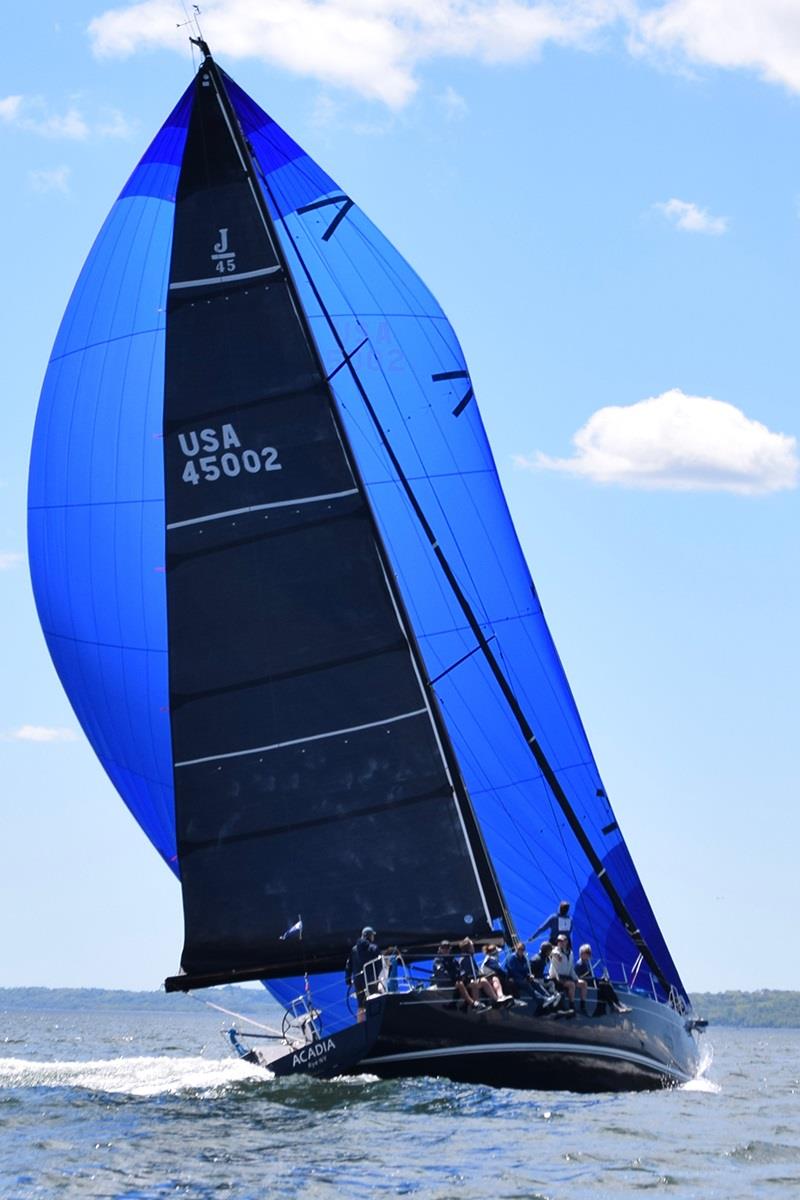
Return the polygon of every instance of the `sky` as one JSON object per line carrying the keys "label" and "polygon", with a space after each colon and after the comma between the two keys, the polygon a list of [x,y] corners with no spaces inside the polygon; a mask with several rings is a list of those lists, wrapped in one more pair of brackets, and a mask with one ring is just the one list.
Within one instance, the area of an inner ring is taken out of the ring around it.
{"label": "sky", "polygon": [[[800,588],[797,287],[800,244],[800,7],[782,0],[360,0],[219,0],[202,5],[201,25],[219,63],[321,163],[405,254],[437,296],[459,335],[518,532],[619,822],[684,981],[692,991],[800,987],[800,957],[794,952],[800,831],[797,758]],[[25,523],[27,465],[38,394],[60,318],[90,245],[122,185],[194,72],[182,5],[156,0],[104,8],[102,2],[20,6],[0,45],[0,149],[4,194],[1,378],[5,429],[0,445],[0,593],[3,667],[0,697],[0,859],[1,985],[156,987],[177,968],[183,938],[179,888],[123,806],[93,755],[54,673],[36,617],[27,570]]]}

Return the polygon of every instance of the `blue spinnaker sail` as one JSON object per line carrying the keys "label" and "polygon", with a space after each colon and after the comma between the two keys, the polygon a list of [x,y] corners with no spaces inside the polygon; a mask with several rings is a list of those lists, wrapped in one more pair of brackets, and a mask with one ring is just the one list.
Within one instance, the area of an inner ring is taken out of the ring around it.
{"label": "blue spinnaker sail", "polygon": [[120,795],[159,853],[175,869],[175,825],[167,677],[167,634],[164,565],[164,473],[161,432],[164,389],[165,306],[176,187],[191,108],[191,87],[165,122],[120,194],[88,255],[62,320],[43,384],[32,445],[29,487],[29,559],[38,611],[52,659],[84,731]]}
{"label": "blue spinnaker sail", "polygon": [[[261,171],[260,183],[308,317],[456,752],[457,758],[517,929],[526,937],[563,897],[575,901],[576,930],[615,975],[631,968],[638,954],[537,766],[437,563],[364,402],[363,388],[392,448],[576,814],[670,984],[685,993],[615,819],[511,522],[460,345],[441,309],[411,268],[335,182],[229,79],[231,100]],[[30,559],[37,604],[53,660],[83,728],[124,801],[165,860],[177,871],[168,678],[164,536],[163,419],[165,314],[176,188],[192,105],[191,87],[162,128],[116,202],[87,260],[66,312],[45,379],[34,438],[30,488]],[[270,984],[281,1000],[301,991],[295,980]]]}

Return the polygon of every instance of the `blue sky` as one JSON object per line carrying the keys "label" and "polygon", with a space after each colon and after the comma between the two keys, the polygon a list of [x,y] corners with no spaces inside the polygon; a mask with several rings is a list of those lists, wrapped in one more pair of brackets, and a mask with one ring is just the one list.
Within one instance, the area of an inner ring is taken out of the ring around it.
{"label": "blue sky", "polygon": [[[222,0],[202,7],[204,30],[221,64],[317,158],[397,244],[435,292],[461,338],[517,528],[617,814],[683,977],[691,990],[800,986],[800,961],[791,949],[797,910],[799,642],[797,273],[800,244],[800,17],[778,0],[743,0],[567,0],[557,3],[444,0],[284,0],[265,7]],[[48,1],[21,10],[1,49],[0,138],[5,185],[3,322],[4,437],[0,446],[0,577],[4,638],[0,736],[4,834],[0,864],[4,929],[0,984],[155,986],[177,966],[182,939],[179,889],[124,809],[78,729],[39,632],[27,576],[24,515],[27,460],[38,391],[61,314],[86,253],[121,185],[193,73],[181,6],[157,1],[108,9],[80,0],[65,8]],[[769,936],[768,976],[756,947]]]}

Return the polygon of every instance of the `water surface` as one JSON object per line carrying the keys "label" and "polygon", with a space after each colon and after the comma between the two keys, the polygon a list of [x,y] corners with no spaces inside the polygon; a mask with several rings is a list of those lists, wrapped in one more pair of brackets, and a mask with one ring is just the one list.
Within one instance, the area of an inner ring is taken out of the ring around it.
{"label": "water surface", "polygon": [[640,1195],[729,1200],[800,1196],[800,1031],[712,1029],[704,1039],[714,1058],[703,1077],[677,1090],[645,1094],[588,1096],[496,1090],[435,1080],[382,1081],[366,1076],[330,1082],[277,1080],[230,1057],[220,1032],[225,1018],[199,1005],[195,1016],[129,1012],[0,1012],[0,1196],[21,1200],[56,1197],[161,1198],[353,1197],[416,1196],[440,1200],[574,1200],[581,1195],[601,1200]]}

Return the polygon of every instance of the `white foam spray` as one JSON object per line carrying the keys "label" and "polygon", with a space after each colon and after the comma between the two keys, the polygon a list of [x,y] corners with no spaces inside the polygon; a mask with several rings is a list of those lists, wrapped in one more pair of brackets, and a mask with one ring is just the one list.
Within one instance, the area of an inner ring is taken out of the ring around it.
{"label": "white foam spray", "polygon": [[73,1088],[141,1096],[177,1093],[190,1090],[202,1091],[217,1090],[249,1080],[269,1081],[274,1077],[262,1068],[236,1059],[207,1059],[200,1057],[176,1057],[160,1056],[87,1061],[40,1062],[13,1058],[0,1059],[0,1088],[31,1087]]}
{"label": "white foam spray", "polygon": [[697,1075],[691,1080],[682,1086],[680,1090],[687,1091],[714,1094],[718,1094],[722,1091],[720,1085],[709,1079],[705,1078],[706,1073],[710,1068],[713,1062],[713,1046],[705,1040],[702,1044],[702,1050]]}

